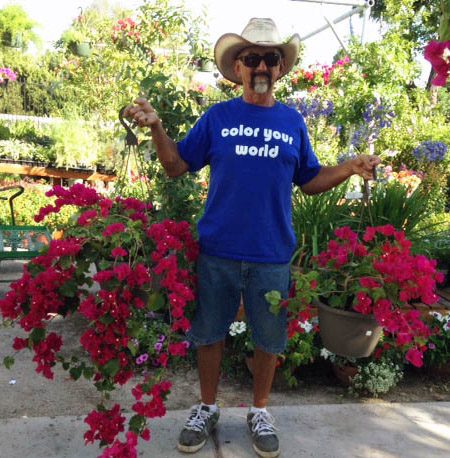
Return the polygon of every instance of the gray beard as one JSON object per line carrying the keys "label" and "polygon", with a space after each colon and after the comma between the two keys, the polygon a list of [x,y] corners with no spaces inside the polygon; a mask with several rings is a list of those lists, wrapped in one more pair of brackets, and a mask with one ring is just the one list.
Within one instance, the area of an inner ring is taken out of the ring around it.
{"label": "gray beard", "polygon": [[251,82],[251,86],[254,91],[258,94],[263,94],[267,93],[270,89],[271,87],[271,83],[270,76],[266,74],[259,74],[253,76]]}

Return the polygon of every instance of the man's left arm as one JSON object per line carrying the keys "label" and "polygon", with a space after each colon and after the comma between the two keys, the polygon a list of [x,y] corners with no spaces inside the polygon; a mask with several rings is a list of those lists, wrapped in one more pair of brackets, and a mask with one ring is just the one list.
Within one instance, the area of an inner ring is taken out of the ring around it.
{"label": "man's left arm", "polygon": [[318,174],[313,179],[301,186],[302,191],[309,195],[321,193],[326,191],[340,184],[353,175],[359,175],[365,179],[373,179],[373,172],[375,167],[380,163],[380,159],[376,156],[360,155],[353,159],[348,160],[336,166],[322,166]]}

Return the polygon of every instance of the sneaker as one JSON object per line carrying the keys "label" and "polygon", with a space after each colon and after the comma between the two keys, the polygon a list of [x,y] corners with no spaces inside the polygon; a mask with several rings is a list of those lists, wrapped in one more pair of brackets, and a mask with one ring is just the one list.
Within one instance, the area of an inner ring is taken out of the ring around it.
{"label": "sneaker", "polygon": [[177,446],[179,451],[187,453],[194,453],[201,449],[205,444],[208,437],[212,430],[216,427],[220,413],[218,408],[215,412],[211,412],[208,406],[196,405],[192,407],[190,415],[183,429],[180,434]]}
{"label": "sneaker", "polygon": [[268,412],[259,412],[255,413],[249,412],[247,416],[247,423],[252,435],[254,449],[259,456],[265,458],[271,458],[278,457],[280,453],[279,442],[277,435],[275,434],[274,419]]}

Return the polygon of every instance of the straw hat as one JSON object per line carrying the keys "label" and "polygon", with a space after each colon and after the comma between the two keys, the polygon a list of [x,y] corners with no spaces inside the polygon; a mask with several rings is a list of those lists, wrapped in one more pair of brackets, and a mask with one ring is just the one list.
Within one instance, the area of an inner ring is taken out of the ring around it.
{"label": "straw hat", "polygon": [[292,35],[288,41],[282,42],[276,25],[272,19],[268,18],[252,18],[244,29],[240,35],[232,33],[228,33],[221,36],[215,44],[214,53],[215,61],[218,68],[222,75],[227,79],[235,83],[242,84],[241,79],[236,76],[233,69],[235,60],[239,53],[244,49],[251,46],[276,47],[282,51],[285,61],[285,67],[279,77],[280,78],[289,72],[295,64],[299,52],[300,44],[300,36],[297,34]]}

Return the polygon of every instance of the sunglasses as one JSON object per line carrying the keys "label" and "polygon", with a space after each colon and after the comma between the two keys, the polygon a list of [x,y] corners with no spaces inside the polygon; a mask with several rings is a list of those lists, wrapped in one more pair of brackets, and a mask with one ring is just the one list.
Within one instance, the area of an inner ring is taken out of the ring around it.
{"label": "sunglasses", "polygon": [[268,52],[263,55],[255,54],[254,53],[243,56],[238,57],[237,59],[242,61],[245,66],[251,68],[257,68],[260,64],[263,59],[267,67],[274,67],[279,65],[281,59],[281,55],[277,53],[273,52]]}

